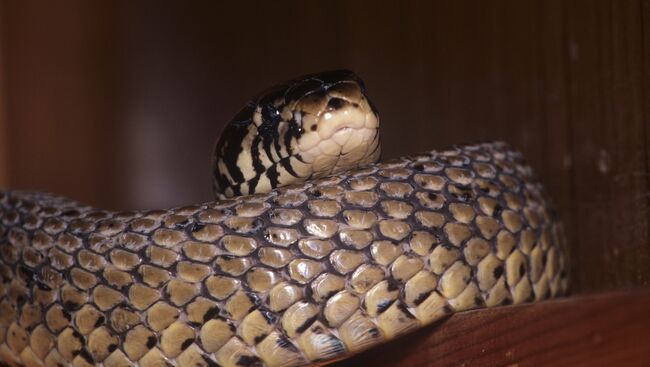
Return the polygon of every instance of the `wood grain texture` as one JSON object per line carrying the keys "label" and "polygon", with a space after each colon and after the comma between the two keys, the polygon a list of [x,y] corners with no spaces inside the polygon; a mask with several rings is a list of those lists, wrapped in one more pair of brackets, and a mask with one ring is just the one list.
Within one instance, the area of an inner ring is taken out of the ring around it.
{"label": "wood grain texture", "polygon": [[471,311],[454,315],[443,321],[379,348],[337,363],[331,367],[374,366],[409,367],[413,366],[432,367],[453,366],[476,367],[503,366],[534,366],[539,367],[562,366],[617,366],[640,367],[650,365],[650,312],[650,289],[635,291],[576,297],[533,305],[532,304]]}
{"label": "wood grain texture", "polygon": [[122,151],[121,130],[119,96],[113,93],[119,68],[112,45],[116,35],[114,9],[109,2],[92,3],[80,0],[67,0],[60,6],[45,7],[38,1],[3,1],[5,19],[2,23],[6,96],[6,116],[8,123],[9,174],[12,187],[57,192],[88,202],[97,202],[109,207],[112,198],[119,196],[115,166]]}
{"label": "wood grain texture", "polygon": [[[603,287],[625,286],[638,282],[647,282],[650,269],[640,263],[648,264],[648,246],[637,246],[638,242],[648,244],[648,228],[647,179],[644,135],[645,124],[642,117],[642,60],[641,28],[638,2],[610,1],[588,2],[567,2],[567,32],[569,52],[569,79],[567,87],[569,92],[571,130],[573,199],[576,206],[572,214],[571,241],[576,244],[573,258],[581,260],[576,274],[579,283],[599,284]],[[599,269],[599,272],[589,272],[584,269]]]}
{"label": "wood grain texture", "polygon": [[[6,118],[6,109],[5,105],[6,101],[5,94],[5,82],[4,59],[4,34],[1,26],[0,29],[0,187],[9,187],[9,171],[8,142],[7,134],[8,128]],[[4,3],[0,3],[0,24],[2,24],[5,16]]]}
{"label": "wood grain texture", "polygon": [[5,2],[5,65],[10,175],[12,187],[53,191],[111,209],[155,207],[211,200],[209,158],[213,142],[226,121],[260,88],[302,73],[343,67],[353,69],[365,79],[371,97],[380,110],[385,159],[471,141],[502,139],[521,149],[546,185],[566,225],[571,247],[574,290],[578,292],[650,285],[650,9],[649,0],[547,0],[476,2],[470,0],[379,3],[372,1],[287,2],[254,4],[195,1],[191,6],[162,1],[64,1],[65,5],[49,8],[34,0]]}

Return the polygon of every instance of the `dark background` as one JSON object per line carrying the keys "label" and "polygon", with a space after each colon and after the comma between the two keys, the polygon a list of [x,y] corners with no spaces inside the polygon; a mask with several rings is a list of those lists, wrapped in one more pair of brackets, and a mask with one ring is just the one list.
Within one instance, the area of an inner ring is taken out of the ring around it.
{"label": "dark background", "polygon": [[572,253],[574,290],[589,291],[646,285],[650,282],[648,132],[650,117],[650,0],[568,1],[313,1],[234,2],[88,1],[80,0],[51,2],[17,0],[0,2],[0,186],[51,191],[109,209],[161,207],[210,200],[210,149],[223,126],[251,95],[270,85],[304,73],[337,68],[351,68],[365,79],[370,96],[381,111],[384,157],[389,158],[458,143],[495,139],[504,139],[523,151],[550,191],[567,225]]}

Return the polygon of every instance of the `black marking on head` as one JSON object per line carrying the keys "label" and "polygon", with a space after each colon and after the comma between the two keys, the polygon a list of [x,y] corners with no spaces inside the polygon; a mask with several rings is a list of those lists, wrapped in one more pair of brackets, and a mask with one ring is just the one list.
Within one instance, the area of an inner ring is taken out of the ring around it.
{"label": "black marking on head", "polygon": [[251,150],[252,164],[255,171],[257,175],[261,174],[265,170],[265,166],[263,164],[261,160],[261,153],[259,149],[259,144],[262,138],[258,135],[252,140]]}
{"label": "black marking on head", "polygon": [[293,150],[291,146],[291,141],[299,139],[303,135],[304,131],[302,125],[297,122],[293,117],[288,123],[288,127],[285,133],[284,137],[284,141],[285,149],[290,157],[291,153],[292,155]]}
{"label": "black marking on head", "polygon": [[260,178],[260,175],[258,175],[254,177],[247,182],[248,188],[248,194],[255,194],[256,192],[257,186],[259,182]]}
{"label": "black marking on head", "polygon": [[270,184],[272,188],[276,188],[277,187],[279,182],[278,180],[279,174],[277,170],[277,165],[273,165],[267,169],[266,174],[266,175],[270,182]]}
{"label": "black marking on head", "polygon": [[114,344],[110,344],[107,349],[108,349],[109,353],[111,353],[115,351],[118,347],[118,345],[113,343]]}
{"label": "black marking on head", "polygon": [[274,156],[271,149],[275,147],[276,151],[279,151],[279,135],[278,122],[270,121],[263,119],[263,123],[261,125],[258,129],[258,134],[255,138],[254,143],[255,145],[259,144],[260,138],[262,142],[263,147],[269,159],[274,162]]}
{"label": "black marking on head", "polygon": [[273,128],[274,131],[278,123],[282,120],[280,112],[276,107],[271,104],[265,104],[261,106],[261,114],[263,122],[262,125],[266,125]]}
{"label": "black marking on head", "polygon": [[293,168],[290,161],[290,157],[288,157],[280,160],[280,163],[285,170],[294,177],[298,177],[298,175]]}
{"label": "black marking on head", "polygon": [[231,188],[233,192],[233,196],[240,196],[242,194],[241,189],[241,184],[237,184],[232,186],[231,187]]}
{"label": "black marking on head", "polygon": [[522,263],[519,268],[519,274],[521,278],[525,273],[525,265]]}
{"label": "black marking on head", "polygon": [[504,271],[503,265],[502,267],[501,265],[494,268],[493,273],[493,275],[495,279],[499,279],[500,278]]}
{"label": "black marking on head", "polygon": [[[223,190],[227,187],[244,181],[244,176],[242,171],[237,165],[237,161],[240,154],[243,150],[242,143],[248,132],[249,121],[245,124],[239,124],[234,120],[226,126],[215,148],[215,152],[214,171],[221,190]],[[217,163],[220,159],[223,161],[229,174],[232,178],[234,182],[229,182],[225,172],[220,172]],[[240,114],[245,112],[243,110]]]}

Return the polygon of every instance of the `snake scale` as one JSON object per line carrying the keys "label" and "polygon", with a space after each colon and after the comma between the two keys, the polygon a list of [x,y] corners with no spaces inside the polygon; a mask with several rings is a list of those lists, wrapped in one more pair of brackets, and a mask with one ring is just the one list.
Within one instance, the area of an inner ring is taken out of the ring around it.
{"label": "snake scale", "polygon": [[10,366],[281,366],[321,365],[347,357],[462,310],[542,300],[565,294],[568,286],[566,249],[562,228],[542,187],[519,152],[500,142],[461,146],[375,163],[379,158],[378,118],[360,80],[350,72],[336,71],[300,78],[255,97],[228,125],[216,147],[214,158],[214,186],[220,200],[165,210],[115,212],[100,210],[52,194],[0,190],[0,362]]}

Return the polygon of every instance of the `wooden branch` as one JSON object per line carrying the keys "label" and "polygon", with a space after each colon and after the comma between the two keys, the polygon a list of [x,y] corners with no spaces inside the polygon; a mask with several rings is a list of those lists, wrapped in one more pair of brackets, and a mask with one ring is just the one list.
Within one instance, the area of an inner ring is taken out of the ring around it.
{"label": "wooden branch", "polygon": [[334,367],[373,366],[407,367],[416,366],[518,366],[650,366],[650,289],[576,297],[548,302],[471,311],[454,315],[446,320],[378,348],[365,352],[350,359],[336,363]]}

